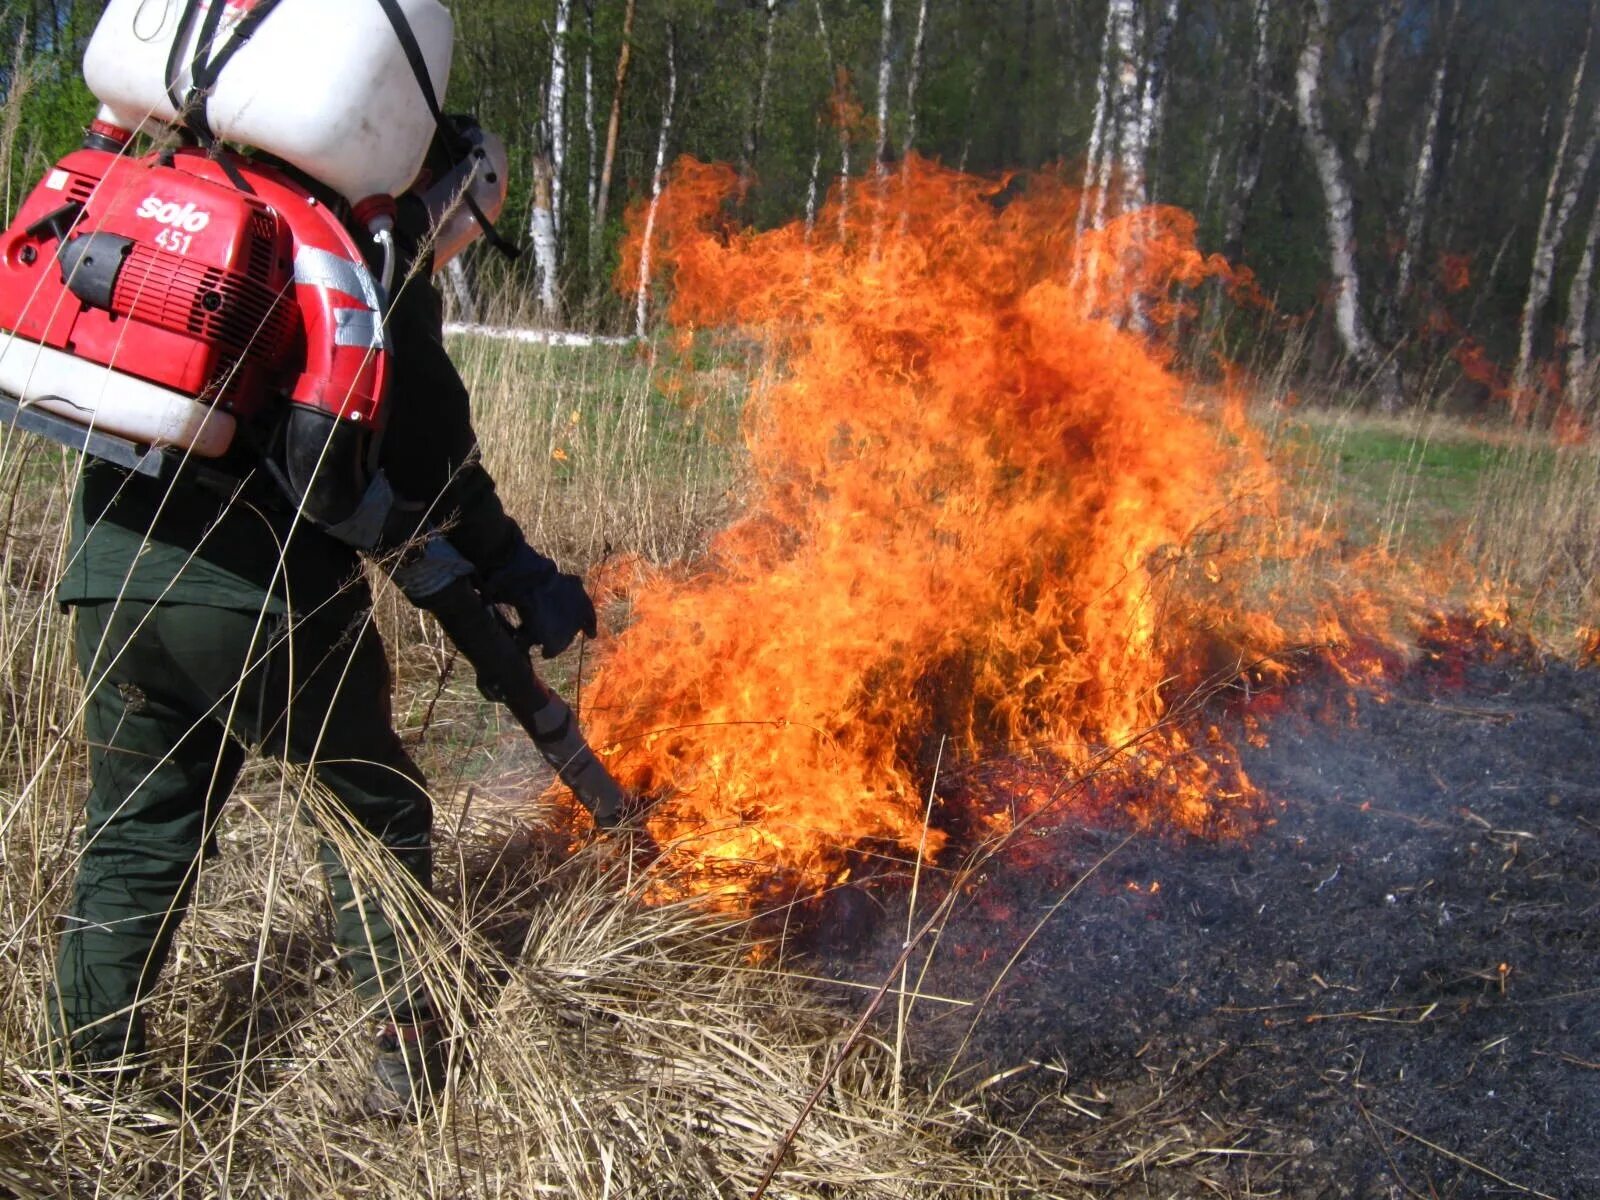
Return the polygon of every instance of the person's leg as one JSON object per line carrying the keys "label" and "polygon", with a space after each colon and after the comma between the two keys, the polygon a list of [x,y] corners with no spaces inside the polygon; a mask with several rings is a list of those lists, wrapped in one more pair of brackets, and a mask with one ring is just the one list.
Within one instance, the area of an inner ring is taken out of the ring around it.
{"label": "person's leg", "polygon": [[146,604],[126,602],[82,606],[76,612],[75,649],[88,693],[84,720],[92,770],[87,815],[71,908],[64,918],[51,1016],[52,1031],[75,1068],[134,1064],[144,1050],[143,1018],[138,1006],[155,983],[187,903],[219,810],[240,769],[244,752],[177,662],[169,636],[181,629],[183,653],[243,658],[240,615],[208,609],[188,609],[188,619],[172,622]]}
{"label": "person's leg", "polygon": [[295,624],[290,640],[292,671],[281,672],[282,657],[273,666],[287,704],[271,738],[290,761],[306,764],[333,799],[313,813],[323,832],[320,853],[335,910],[335,934],[343,961],[360,995],[370,1004],[380,1024],[364,1105],[370,1113],[391,1118],[420,1114],[445,1085],[446,1059],[425,981],[421,978],[414,947],[426,930],[425,898],[432,872],[432,811],[424,780],[402,746],[392,724],[390,675],[382,643],[371,623],[368,597],[362,589],[339,605]]}
{"label": "person's leg", "polygon": [[[432,883],[432,808],[423,777],[402,746],[392,724],[391,680],[383,645],[372,623],[366,589],[357,587],[324,610],[294,622],[287,654],[274,654],[273,692],[284,700],[280,719],[267,732],[267,747],[292,762],[308,766],[335,802],[316,813],[324,835],[320,851],[334,906],[336,941],[357,991],[389,1019],[404,1023],[427,1019],[427,996],[405,947],[421,930],[403,927]],[[356,850],[364,844],[379,850],[380,857],[368,866],[342,859],[338,846]],[[381,877],[390,864],[409,876],[384,885]]]}

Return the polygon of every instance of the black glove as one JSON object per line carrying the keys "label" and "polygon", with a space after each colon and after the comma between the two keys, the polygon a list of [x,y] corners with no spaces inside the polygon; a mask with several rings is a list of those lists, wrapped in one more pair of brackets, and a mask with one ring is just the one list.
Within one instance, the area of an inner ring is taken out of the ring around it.
{"label": "black glove", "polygon": [[535,551],[524,541],[520,541],[509,558],[485,578],[485,598],[492,603],[508,605],[516,610],[521,622],[521,636],[526,643],[540,645],[543,657],[551,658],[565,650],[581,631],[591,638],[597,635],[597,620],[595,608],[577,575],[561,573],[553,561]]}

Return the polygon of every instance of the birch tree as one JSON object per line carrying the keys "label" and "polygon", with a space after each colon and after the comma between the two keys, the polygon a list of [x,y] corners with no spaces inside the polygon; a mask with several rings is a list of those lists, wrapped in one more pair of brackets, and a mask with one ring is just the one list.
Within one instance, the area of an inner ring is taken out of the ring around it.
{"label": "birch tree", "polygon": [[[1403,0],[1382,0],[1379,25],[1362,125],[1352,156],[1357,169],[1364,171],[1370,159],[1372,143],[1380,121],[1384,100],[1389,58],[1404,6]],[[1322,19],[1325,27],[1328,21],[1325,15]]]}
{"label": "birch tree", "polygon": [[1091,223],[1098,225],[1104,215],[1104,193],[1109,184],[1110,159],[1106,148],[1110,138],[1113,53],[1116,37],[1119,12],[1113,0],[1108,6],[1096,86],[1096,102],[1086,158],[1084,197],[1077,214],[1076,236],[1080,243]]}
{"label": "birch tree", "polygon": [[568,83],[567,58],[567,36],[570,24],[571,0],[556,0],[546,112],[551,174],[551,216],[558,244],[563,224],[563,191],[567,153],[566,100]]}
{"label": "birch tree", "polygon": [[832,40],[821,0],[814,0],[814,7],[824,59],[832,86],[831,98],[840,151],[838,211],[839,234],[842,239],[846,232],[851,164],[851,131],[844,119],[847,78],[837,64]]}
{"label": "birch tree", "polygon": [[889,135],[889,91],[891,84],[891,68],[893,0],[882,0],[881,28],[877,78],[876,121],[874,156],[875,169],[878,176],[882,177],[886,169],[886,152]]}
{"label": "birch tree", "polygon": [[1116,59],[1111,78],[1111,107],[1116,129],[1117,162],[1115,166],[1120,175],[1120,208],[1124,211],[1137,207],[1144,199],[1141,156],[1142,134],[1139,124],[1140,104],[1140,66],[1137,56],[1137,12],[1134,0],[1110,0],[1111,17],[1114,21],[1114,50]]}
{"label": "birch tree", "polygon": [[584,0],[585,36],[583,82],[583,95],[587,158],[586,210],[591,220],[591,243],[594,238],[593,222],[598,184],[597,132],[594,87],[594,0]]}
{"label": "birch tree", "polygon": [[636,335],[643,340],[647,333],[648,297],[651,282],[653,234],[665,175],[667,154],[677,96],[677,67],[675,27],[669,22],[666,28],[666,52],[668,76],[668,91],[661,118],[651,188],[651,194],[642,236],[638,285],[635,312]]}
{"label": "birch tree", "polygon": [[1528,289],[1519,327],[1519,345],[1512,383],[1514,404],[1527,404],[1533,369],[1534,345],[1538,324],[1549,299],[1555,271],[1556,254],[1563,239],[1567,223],[1580,195],[1600,134],[1600,114],[1592,119],[1589,135],[1569,169],[1567,156],[1582,104],[1590,47],[1587,42],[1574,74],[1558,143],[1544,196],[1535,242]]}
{"label": "birch tree", "polygon": [[1398,376],[1394,364],[1381,355],[1369,331],[1361,305],[1360,277],[1355,252],[1354,205],[1344,160],[1327,127],[1323,109],[1322,89],[1329,17],[1329,0],[1311,0],[1309,28],[1296,70],[1297,109],[1307,145],[1323,190],[1329,266],[1334,297],[1335,327],[1348,358],[1376,382],[1381,406],[1387,412],[1397,411],[1400,401]]}
{"label": "birch tree", "polygon": [[754,161],[758,151],[767,108],[772,68],[774,35],[779,0],[763,0],[765,10],[762,39],[761,64],[751,115],[746,127],[740,170],[741,188],[748,187],[752,174]]}
{"label": "birch tree", "polygon": [[553,215],[552,165],[548,153],[541,146],[535,152],[532,162],[533,182],[529,232],[535,258],[535,287],[542,313],[547,320],[553,321],[559,318],[559,304],[557,296],[557,281],[559,266],[558,240]]}
{"label": "birch tree", "polygon": [[1461,8],[1461,0],[1451,0],[1451,6],[1439,38],[1438,61],[1433,74],[1417,162],[1413,172],[1412,186],[1406,207],[1405,230],[1398,261],[1391,315],[1391,319],[1397,316],[1411,288],[1415,261],[1421,249],[1429,195],[1437,156],[1437,142],[1452,44]]}
{"label": "birch tree", "polygon": [[1164,110],[1169,51],[1179,12],[1180,0],[1165,0],[1158,23],[1151,35],[1149,49],[1144,59],[1138,122],[1139,131],[1136,169],[1140,180],[1139,203],[1145,203],[1152,197],[1151,164],[1154,149],[1158,143]]}
{"label": "birch tree", "polygon": [[1600,241],[1600,196],[1591,215],[1583,251],[1569,289],[1567,321],[1565,331],[1565,398],[1568,405],[1574,412],[1587,413],[1592,406],[1593,381],[1590,377],[1587,350],[1589,319],[1597,245]]}
{"label": "birch tree", "polygon": [[905,157],[914,149],[917,132],[917,94],[924,61],[929,0],[920,0],[910,62],[907,73],[906,102],[906,125],[901,145],[901,158]]}
{"label": "birch tree", "polygon": [[558,283],[560,267],[560,217],[566,134],[565,119],[566,79],[565,37],[570,17],[570,0],[557,0],[550,73],[543,99],[544,111],[539,126],[532,158],[533,185],[530,209],[529,236],[534,249],[536,290],[544,317],[552,321],[559,319]]}
{"label": "birch tree", "polygon": [[445,277],[458,319],[470,323],[476,322],[479,318],[478,309],[463,258],[459,254],[446,264]]}

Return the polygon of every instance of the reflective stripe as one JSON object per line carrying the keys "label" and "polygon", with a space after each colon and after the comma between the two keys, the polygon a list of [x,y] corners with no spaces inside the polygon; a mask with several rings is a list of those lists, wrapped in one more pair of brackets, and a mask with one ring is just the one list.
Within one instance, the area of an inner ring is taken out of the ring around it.
{"label": "reflective stripe", "polygon": [[381,350],[385,345],[385,333],[380,313],[368,309],[352,308],[335,308],[335,345],[343,347],[355,347]]}
{"label": "reflective stripe", "polygon": [[364,264],[334,253],[311,247],[302,247],[296,252],[294,268],[295,283],[336,291],[363,302],[374,311],[383,309],[383,300],[378,283]]}
{"label": "reflective stripe", "polygon": [[381,287],[364,264],[334,253],[312,247],[302,247],[296,253],[294,267],[295,283],[328,292],[334,292],[361,302],[362,308],[334,307],[335,346],[380,349],[386,347],[386,332],[382,315],[384,305]]}

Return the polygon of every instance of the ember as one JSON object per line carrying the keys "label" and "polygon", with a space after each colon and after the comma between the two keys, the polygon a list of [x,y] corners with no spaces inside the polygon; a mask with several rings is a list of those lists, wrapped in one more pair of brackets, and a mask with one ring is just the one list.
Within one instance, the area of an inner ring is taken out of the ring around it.
{"label": "ember", "polygon": [[[914,160],[879,185],[857,187],[816,222],[759,233],[728,228],[722,205],[738,184],[731,169],[682,162],[656,214],[654,255],[672,275],[671,320],[681,329],[733,330],[768,353],[744,417],[752,480],[745,512],[691,568],[645,572],[632,591],[632,621],[605,662],[588,704],[596,746],[612,746],[611,767],[626,784],[658,800],[650,830],[705,891],[744,896],[754,880],[782,877],[823,887],[860,847],[932,858],[956,824],[997,834],[1061,799],[1060,779],[1113,767],[1138,781],[1119,793],[1136,821],[1204,833],[1238,828],[1258,799],[1232,744],[1188,717],[1189,699],[1236,680],[1281,678],[1287,644],[1346,645],[1350,618],[1381,625],[1366,605],[1331,595],[1290,630],[1281,596],[1265,583],[1267,565],[1286,555],[1269,469],[1226,395],[1198,402],[1174,372],[1159,331],[1181,312],[1178,289],[1227,272],[1194,248],[1192,218],[1174,209],[1141,209],[1075,241],[1078,193],[1048,173],[1020,185],[976,179]],[[1047,755],[1055,781],[1009,793],[1005,806],[928,822],[934,766],[994,753]],[[1089,272],[1097,309],[1086,313],[1076,281]],[[1370,654],[1349,660],[1354,675],[1378,669]],[[639,223],[621,278],[635,277]]]}

